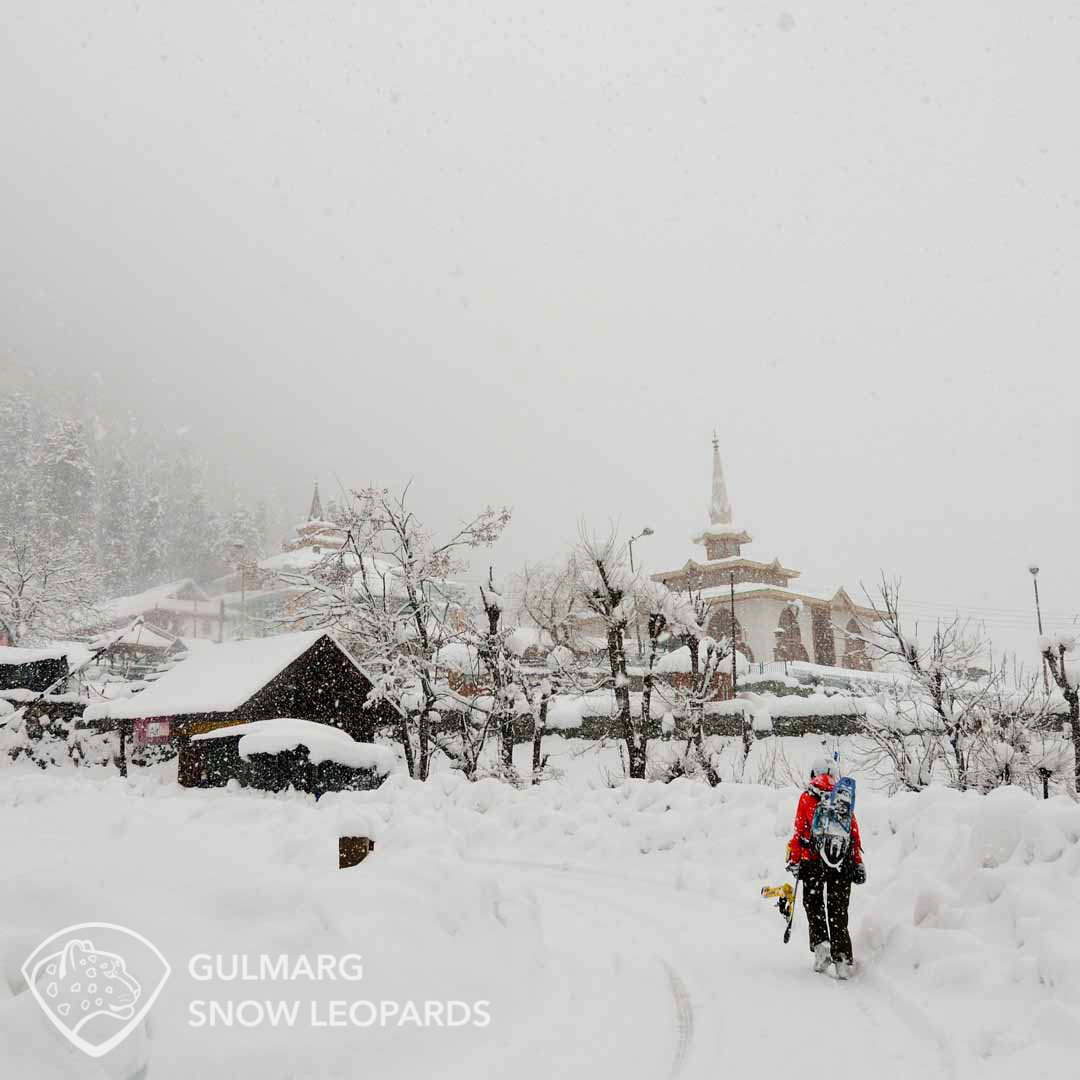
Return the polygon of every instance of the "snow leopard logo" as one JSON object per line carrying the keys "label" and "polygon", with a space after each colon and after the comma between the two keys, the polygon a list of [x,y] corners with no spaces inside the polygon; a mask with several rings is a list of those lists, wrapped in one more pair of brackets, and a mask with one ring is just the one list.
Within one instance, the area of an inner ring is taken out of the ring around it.
{"label": "snow leopard logo", "polygon": [[[27,960],[22,969],[28,985],[54,1025],[71,1042],[90,1056],[100,1057],[120,1043],[146,1015],[171,972],[167,961],[149,941],[132,931],[115,924],[96,924],[72,926],[44,941]],[[135,970],[151,990],[147,993]]]}

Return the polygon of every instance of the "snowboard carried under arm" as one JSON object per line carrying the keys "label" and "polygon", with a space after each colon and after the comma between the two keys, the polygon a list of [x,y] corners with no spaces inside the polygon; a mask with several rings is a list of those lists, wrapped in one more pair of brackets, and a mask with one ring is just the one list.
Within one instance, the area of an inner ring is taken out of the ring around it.
{"label": "snowboard carried under arm", "polygon": [[823,863],[833,869],[839,869],[850,852],[851,844],[851,828],[855,805],[856,784],[854,778],[841,776],[827,798],[822,797],[814,813],[811,828],[811,839]]}

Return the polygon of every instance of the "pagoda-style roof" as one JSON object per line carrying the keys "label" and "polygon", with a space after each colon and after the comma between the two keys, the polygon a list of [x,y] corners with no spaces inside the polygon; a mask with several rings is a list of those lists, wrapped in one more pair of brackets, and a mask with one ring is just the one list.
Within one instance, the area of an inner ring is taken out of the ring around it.
{"label": "pagoda-style roof", "polygon": [[714,574],[718,571],[730,572],[740,569],[765,572],[790,579],[800,576],[801,572],[783,566],[777,557],[767,563],[754,560],[741,556],[733,556],[725,559],[699,561],[691,558],[682,567],[672,571],[662,572],[651,575],[652,580],[665,582],[675,577],[707,576],[710,572]]}

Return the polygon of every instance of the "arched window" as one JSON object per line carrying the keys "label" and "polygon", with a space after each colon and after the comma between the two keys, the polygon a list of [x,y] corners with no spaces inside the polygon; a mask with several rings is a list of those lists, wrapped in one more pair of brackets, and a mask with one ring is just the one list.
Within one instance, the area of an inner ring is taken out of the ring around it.
{"label": "arched window", "polygon": [[783,608],[775,635],[776,640],[774,652],[774,659],[780,661],[809,661],[809,655],[802,641],[796,611],[790,606]]}
{"label": "arched window", "polygon": [[708,634],[719,641],[728,641],[734,636],[736,650],[750,662],[754,663],[754,654],[745,639],[745,633],[737,618],[734,619],[734,635],[732,635],[732,614],[727,606],[719,608],[708,624]]}
{"label": "arched window", "polygon": [[845,628],[845,642],[844,667],[859,670],[871,671],[871,664],[866,652],[866,643],[862,636],[863,632],[859,624],[855,619],[851,618]]}

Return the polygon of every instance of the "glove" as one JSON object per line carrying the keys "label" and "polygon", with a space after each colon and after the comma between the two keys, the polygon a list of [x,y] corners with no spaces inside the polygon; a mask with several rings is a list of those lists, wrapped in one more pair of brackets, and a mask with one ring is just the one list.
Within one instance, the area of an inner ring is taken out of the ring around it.
{"label": "glove", "polygon": [[854,863],[852,882],[857,885],[865,884],[867,877],[865,866],[861,863]]}
{"label": "glove", "polygon": [[800,865],[798,861],[789,861],[786,866],[786,871],[798,880],[799,875],[799,867]]}

